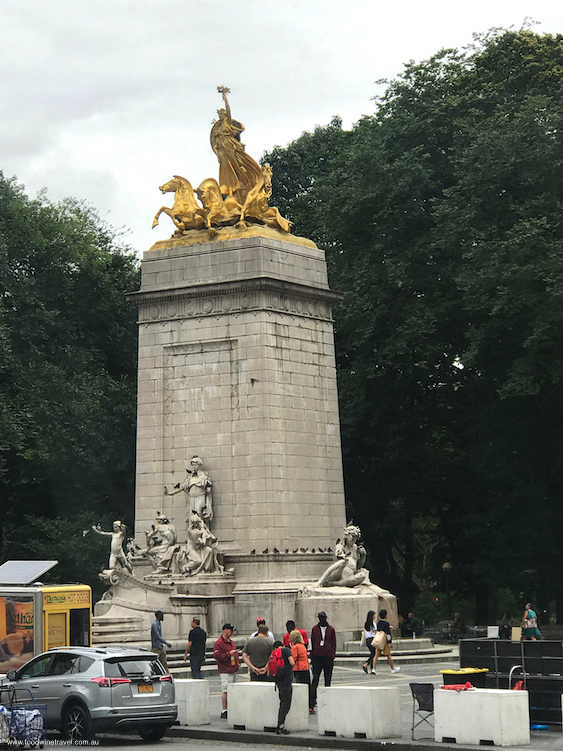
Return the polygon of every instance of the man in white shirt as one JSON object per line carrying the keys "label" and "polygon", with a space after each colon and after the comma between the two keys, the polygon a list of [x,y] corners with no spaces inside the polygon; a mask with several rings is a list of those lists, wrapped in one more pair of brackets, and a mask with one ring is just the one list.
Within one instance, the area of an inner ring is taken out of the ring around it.
{"label": "man in white shirt", "polygon": [[[257,629],[256,631],[252,633],[250,637],[251,639],[257,636],[258,634],[258,629],[261,625],[265,625],[266,621],[263,617],[259,617],[256,621]],[[268,630],[268,638],[272,640],[273,643],[275,639],[275,638],[272,632]]]}

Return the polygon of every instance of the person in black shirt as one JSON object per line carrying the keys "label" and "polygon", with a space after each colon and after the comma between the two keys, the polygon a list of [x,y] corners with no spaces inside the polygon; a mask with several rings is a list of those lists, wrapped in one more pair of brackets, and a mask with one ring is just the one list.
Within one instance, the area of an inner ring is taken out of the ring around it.
{"label": "person in black shirt", "polygon": [[204,629],[200,628],[200,618],[194,617],[191,622],[192,629],[189,633],[188,640],[184,656],[184,661],[187,661],[188,653],[190,657],[190,662],[192,679],[203,679],[201,668],[205,658],[205,652],[207,635]]}
{"label": "person in black shirt", "polygon": [[275,641],[272,649],[281,648],[281,654],[284,659],[284,667],[279,670],[274,678],[279,695],[280,705],[278,715],[278,722],[276,730],[277,734],[287,735],[290,731],[285,728],[285,720],[291,706],[292,698],[293,667],[295,662],[292,656],[291,649],[283,646],[281,641]]}

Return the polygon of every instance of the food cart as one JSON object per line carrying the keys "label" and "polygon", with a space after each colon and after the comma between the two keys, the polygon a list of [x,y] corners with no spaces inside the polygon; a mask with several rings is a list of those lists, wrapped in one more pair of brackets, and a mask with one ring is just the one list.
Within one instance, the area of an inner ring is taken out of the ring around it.
{"label": "food cart", "polygon": [[21,666],[35,655],[53,647],[66,646],[90,646],[91,636],[92,595],[90,586],[80,584],[58,585],[44,585],[37,579],[58,563],[58,561],[10,561],[0,566],[0,672],[4,673]]}

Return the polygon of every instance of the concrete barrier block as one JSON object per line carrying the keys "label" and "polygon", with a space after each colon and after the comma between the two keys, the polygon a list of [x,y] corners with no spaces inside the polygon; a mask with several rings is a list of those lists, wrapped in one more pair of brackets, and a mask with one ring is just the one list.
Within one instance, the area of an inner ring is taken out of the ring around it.
{"label": "concrete barrier block", "polygon": [[210,724],[209,695],[209,682],[206,680],[182,679],[175,679],[174,681],[176,696],[176,701],[178,705],[178,719],[181,726],[193,726],[206,724]]}
{"label": "concrete barrier block", "polygon": [[437,689],[434,693],[434,713],[435,741],[440,742],[454,742],[458,744],[508,746],[530,745],[529,719],[529,699],[527,691],[484,689],[457,692],[450,690]]}
{"label": "concrete barrier block", "polygon": [[[230,728],[242,728],[247,730],[262,731],[276,728],[279,708],[279,695],[273,682],[238,682],[228,686],[228,716],[227,723]],[[286,718],[285,725],[291,732],[307,731],[308,727],[309,716],[308,701],[308,685],[294,683],[291,708]]]}
{"label": "concrete barrier block", "polygon": [[376,739],[401,737],[401,720],[400,691],[399,687],[338,687],[318,688],[317,709],[319,735],[334,735],[338,737]]}

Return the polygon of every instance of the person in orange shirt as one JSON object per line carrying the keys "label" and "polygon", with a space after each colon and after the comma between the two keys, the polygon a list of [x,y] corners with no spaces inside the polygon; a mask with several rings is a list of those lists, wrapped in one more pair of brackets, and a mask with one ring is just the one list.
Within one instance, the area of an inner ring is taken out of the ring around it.
{"label": "person in orange shirt", "polygon": [[314,715],[314,707],[311,703],[312,697],[311,698],[310,682],[309,661],[306,648],[304,644],[304,640],[300,630],[294,629],[289,633],[292,654],[295,664],[293,668],[294,678],[297,683],[305,684],[309,686],[309,712]]}

